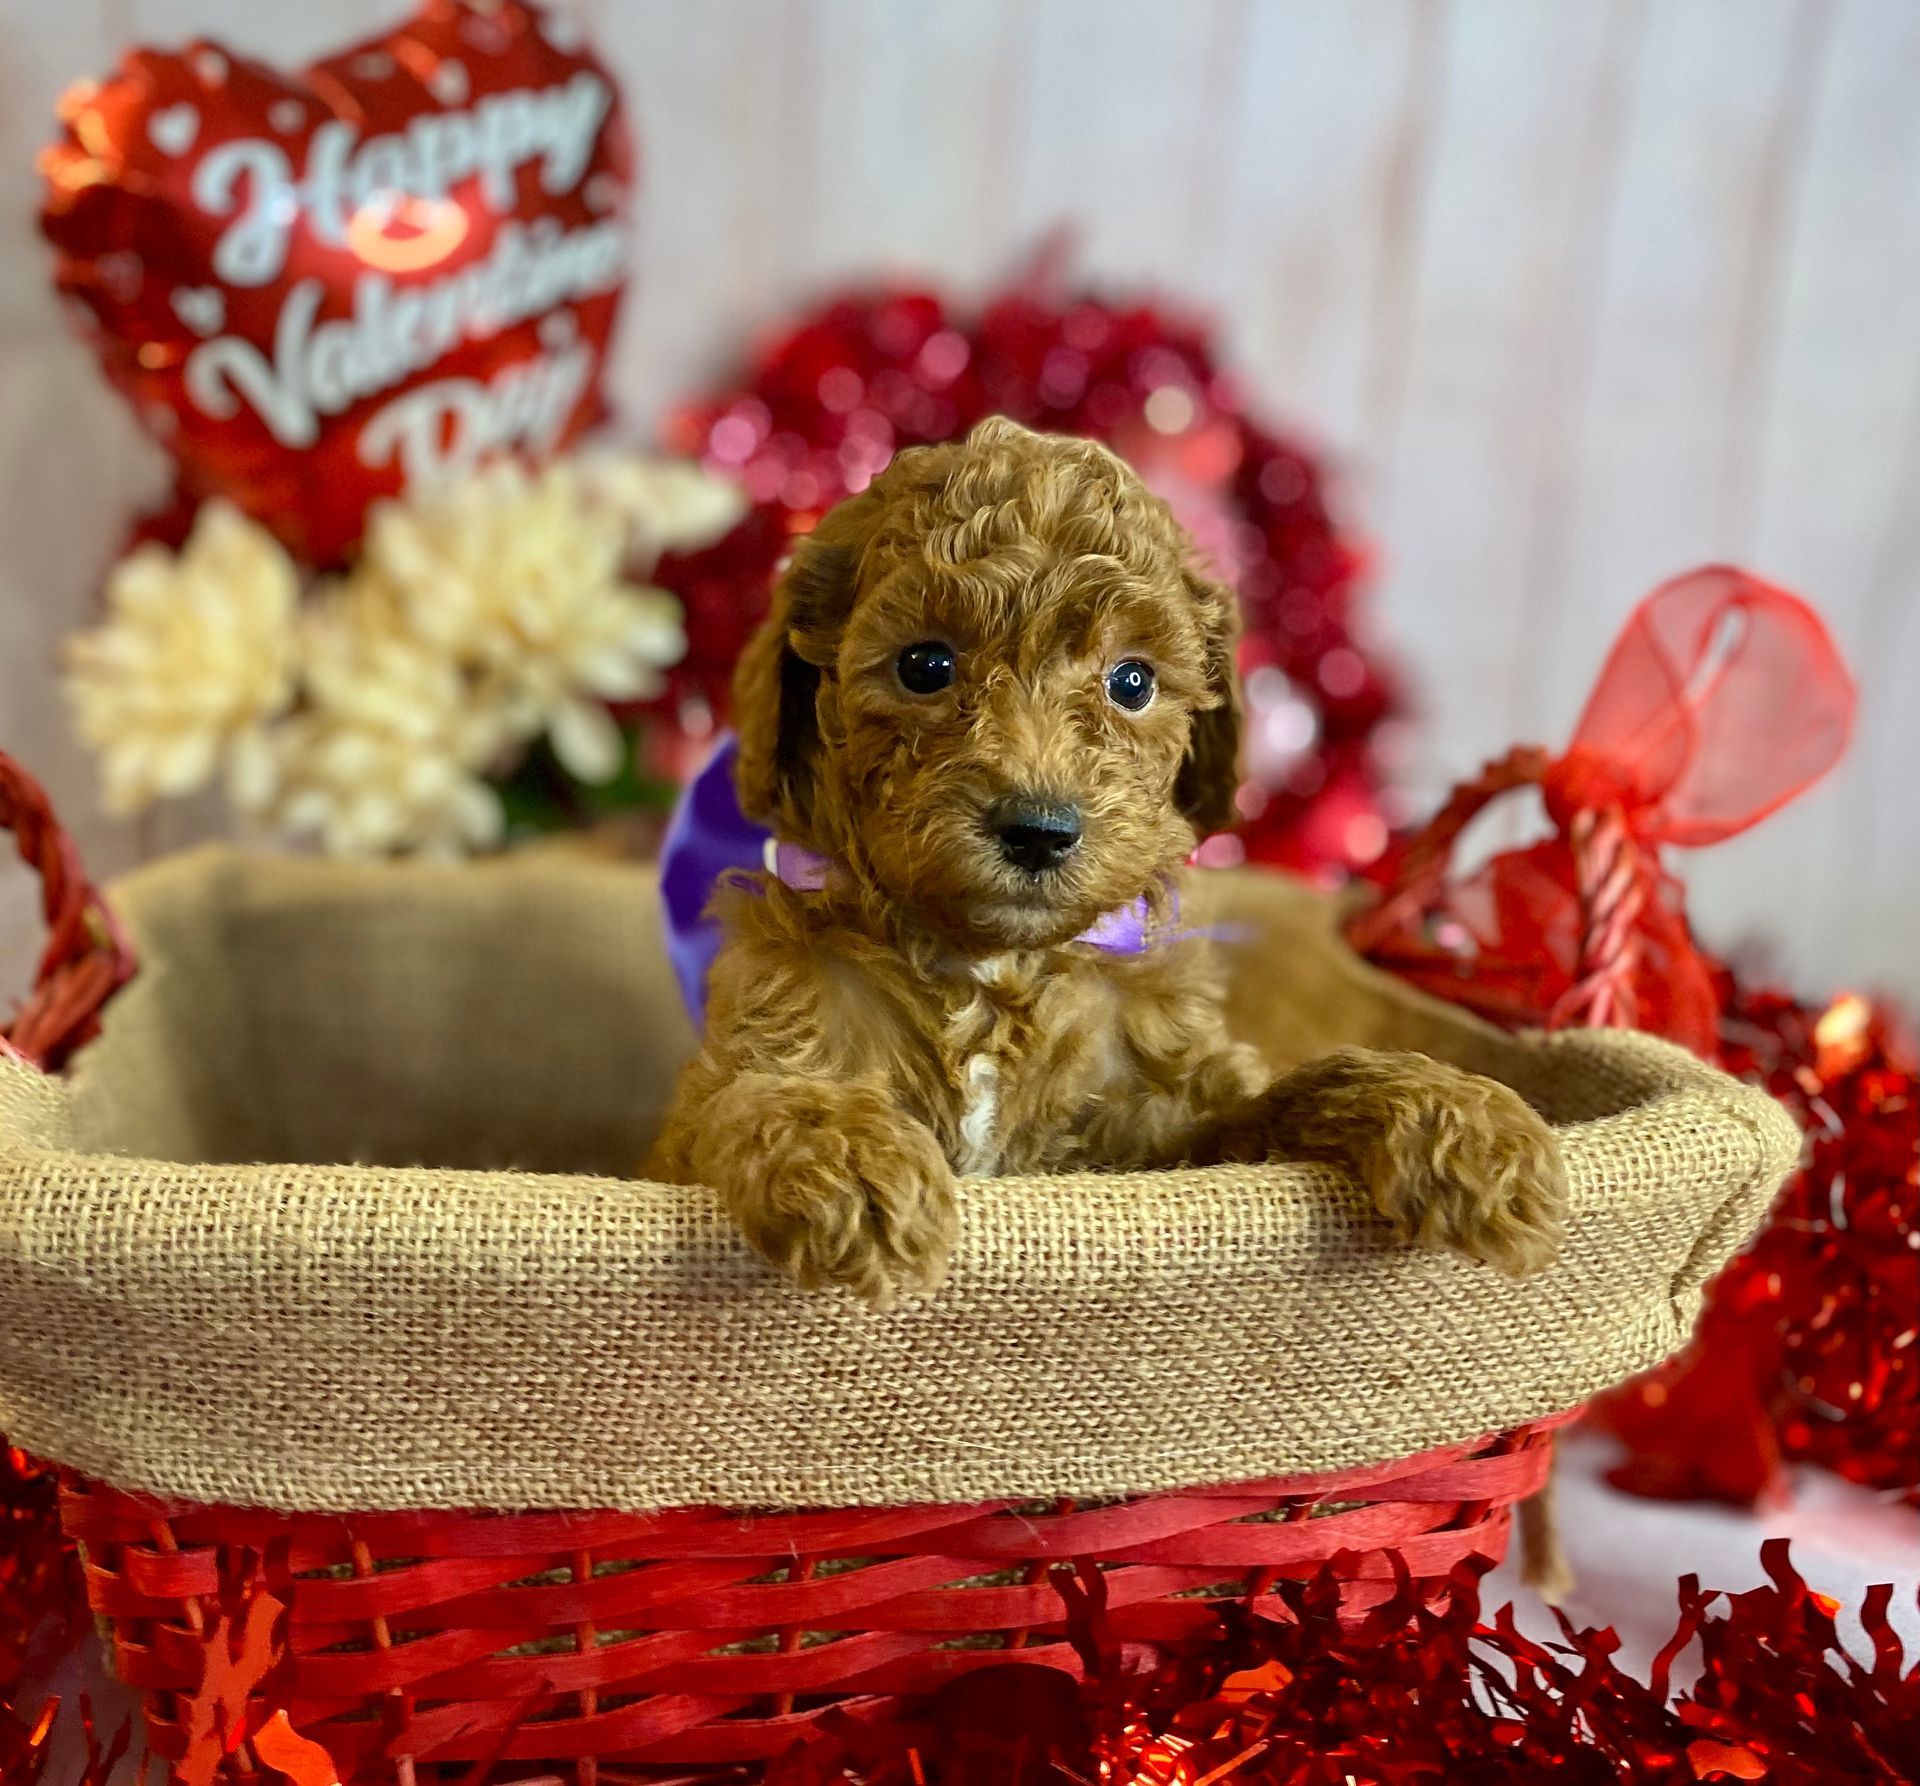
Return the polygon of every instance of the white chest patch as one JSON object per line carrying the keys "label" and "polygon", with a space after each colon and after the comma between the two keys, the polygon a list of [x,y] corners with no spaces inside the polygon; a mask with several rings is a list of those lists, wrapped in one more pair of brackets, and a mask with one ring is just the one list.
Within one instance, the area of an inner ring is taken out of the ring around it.
{"label": "white chest patch", "polygon": [[969,1175],[990,1174],[996,1169],[999,1157],[996,1132],[998,1112],[998,1064],[993,1055],[978,1053],[969,1057],[966,1064],[964,1089],[965,1103],[959,1126],[961,1147],[960,1172]]}
{"label": "white chest patch", "polygon": [[967,970],[976,981],[983,986],[994,987],[1006,979],[1017,965],[1019,958],[1013,952],[999,955],[978,958],[970,963]]}

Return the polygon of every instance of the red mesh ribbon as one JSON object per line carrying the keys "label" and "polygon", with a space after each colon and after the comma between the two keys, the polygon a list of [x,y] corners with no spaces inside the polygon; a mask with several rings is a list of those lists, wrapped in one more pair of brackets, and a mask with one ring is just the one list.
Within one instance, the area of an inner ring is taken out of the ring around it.
{"label": "red mesh ribbon", "polygon": [[73,842],[54,816],[44,791],[13,759],[0,752],[0,830],[12,830],[21,859],[39,875],[42,885],[42,908],[49,935],[37,969],[34,989],[8,1022],[0,1025],[0,1052],[55,1072],[96,1030],[99,1010],[134,973],[134,955],[117,923],[81,867]]}
{"label": "red mesh ribbon", "polygon": [[[1709,567],[1663,585],[1637,607],[1610,653],[1566,752],[1556,759],[1538,748],[1517,748],[1457,791],[1434,821],[1382,864],[1383,897],[1355,917],[1348,932],[1357,950],[1425,988],[1501,1022],[1641,1027],[1712,1054],[1718,1004],[1710,971],[1691,940],[1677,885],[1661,866],[1662,845],[1709,845],[1745,830],[1799,794],[1837,762],[1848,740],[1855,702],[1852,680],[1819,616],[1797,597],[1729,567]],[[1447,879],[1457,839],[1480,810],[1507,791],[1539,786],[1555,832],[1540,843],[1499,854],[1464,880]]]}

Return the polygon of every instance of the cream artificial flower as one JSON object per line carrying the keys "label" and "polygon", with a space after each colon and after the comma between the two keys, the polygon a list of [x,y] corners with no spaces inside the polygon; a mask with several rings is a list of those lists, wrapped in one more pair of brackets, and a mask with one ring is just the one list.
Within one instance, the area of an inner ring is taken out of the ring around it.
{"label": "cream artificial flower", "polygon": [[185,796],[208,784],[226,757],[229,775],[242,784],[255,772],[265,726],[289,707],[294,697],[295,618],[300,586],[293,562],[269,533],[223,501],[204,506],[178,556],[155,544],[141,545],[113,570],[106,585],[107,619],[71,641],[65,685],[81,737],[100,757],[105,805],[115,813],[137,812],[159,798]]}
{"label": "cream artificial flower", "polygon": [[716,539],[745,511],[741,493],[689,464],[626,456],[529,470],[505,461],[456,484],[377,507],[360,561],[347,577],[316,589],[304,614],[297,571],[270,536],[223,503],[208,504],[181,555],[143,547],[113,573],[107,623],[74,642],[69,686],[82,734],[101,757],[109,804],[122,811],[201,787],[221,768],[234,806],[277,827],[315,835],[338,854],[460,853],[498,843],[505,825],[499,798],[484,778],[507,769],[544,732],[564,766],[582,781],[611,780],[623,761],[623,738],[605,703],[647,698],[685,649],[678,604],[667,593],[632,581],[633,568]]}
{"label": "cream artificial flower", "polygon": [[367,538],[362,568],[387,591],[406,629],[475,676],[479,702],[521,737],[547,732],[562,764],[583,782],[604,782],[617,772],[621,758],[621,733],[602,703],[646,698],[663,686],[661,672],[685,651],[677,603],[664,592],[631,584],[624,575],[633,525],[614,503],[596,499],[586,479],[567,462],[533,473],[505,460],[463,482],[376,509]]}
{"label": "cream artificial flower", "polygon": [[270,770],[261,777],[255,815],[294,834],[315,836],[330,854],[352,856],[407,854],[456,857],[499,843],[505,819],[497,794],[482,777],[508,741],[499,716],[484,709],[454,662],[396,627],[396,609],[377,589],[349,584],[313,610],[300,632],[306,703],[272,738]]}
{"label": "cream artificial flower", "polygon": [[650,571],[664,553],[696,551],[726,535],[744,515],[749,504],[742,486],[716,477],[691,460],[608,453],[581,459],[579,471],[594,499],[618,510],[628,521],[630,561]]}

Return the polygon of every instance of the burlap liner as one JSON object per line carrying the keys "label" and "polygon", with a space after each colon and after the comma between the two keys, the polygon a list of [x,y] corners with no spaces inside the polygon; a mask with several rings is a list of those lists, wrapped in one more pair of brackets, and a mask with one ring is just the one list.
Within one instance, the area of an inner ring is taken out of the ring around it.
{"label": "burlap liner", "polygon": [[1561,1264],[1530,1284],[1394,1245],[1339,1174],[1309,1165],[968,1183],[953,1276],[934,1300],[884,1316],[780,1283],[737,1241],[709,1193],[605,1177],[639,1160],[690,1037],[663,961],[648,870],[548,856],[468,869],[337,867],[214,850],[147,869],[115,890],[147,963],[69,1087],[0,1062],[0,1432],[125,1489],[292,1510],[836,1505],[1123,1493],[1357,1466],[1557,1413],[1677,1349],[1697,1314],[1704,1282],[1760,1218],[1799,1149],[1796,1125],[1770,1100],[1663,1044],[1623,1033],[1508,1039],[1369,970],[1335,942],[1327,903],[1280,879],[1217,876],[1204,902],[1261,930],[1235,957],[1238,1020],[1280,1060],[1348,1039],[1416,1046],[1507,1078],[1562,1127],[1573,1183],[1571,1240]]}

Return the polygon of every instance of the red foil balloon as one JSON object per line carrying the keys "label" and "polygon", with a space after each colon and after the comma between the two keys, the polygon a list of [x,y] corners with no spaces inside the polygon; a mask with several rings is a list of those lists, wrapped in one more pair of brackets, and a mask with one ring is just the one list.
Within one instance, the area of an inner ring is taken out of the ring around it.
{"label": "red foil balloon", "polygon": [[333,564],[356,546],[369,502],[506,450],[540,458],[564,446],[602,413],[599,374],[629,260],[633,153],[613,80],[559,20],[524,5],[432,0],[406,24],[290,77],[204,42],[176,54],[134,50],[106,83],[76,87],[62,103],[65,139],[44,154],[43,229],[58,251],[57,282],[94,326],[105,370],[176,457],[188,495],[230,497],[312,565]]}

